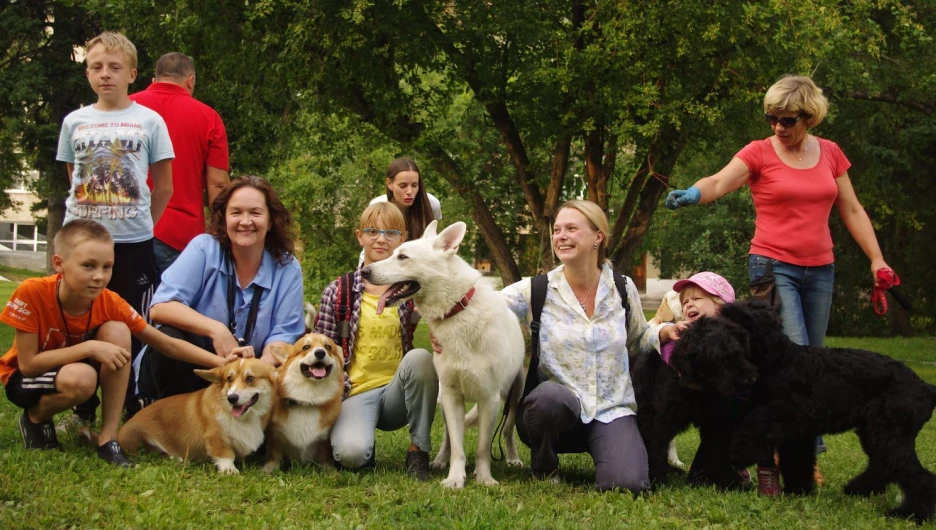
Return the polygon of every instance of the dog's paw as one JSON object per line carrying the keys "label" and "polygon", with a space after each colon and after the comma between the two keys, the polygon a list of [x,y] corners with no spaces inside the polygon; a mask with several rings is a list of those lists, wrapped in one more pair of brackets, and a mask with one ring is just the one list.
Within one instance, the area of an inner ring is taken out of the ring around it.
{"label": "dog's paw", "polygon": [[495,486],[500,483],[491,476],[480,477],[476,476],[475,481],[480,484],[486,486]]}
{"label": "dog's paw", "polygon": [[279,462],[269,461],[263,467],[263,471],[267,474],[271,474],[281,469],[281,465]]}
{"label": "dog's paw", "polygon": [[449,464],[449,457],[440,453],[430,464],[430,468],[437,471],[446,469]]}
{"label": "dog's paw", "polygon": [[900,507],[890,510],[885,514],[889,517],[897,519],[912,519],[918,524],[922,524],[923,518],[918,515],[908,508],[901,506]]}
{"label": "dog's paw", "polygon": [[677,458],[675,459],[671,459],[667,461],[670,465],[683,470],[687,467],[686,466],[682,461]]}
{"label": "dog's paw", "polygon": [[450,476],[447,478],[441,481],[441,485],[446,488],[451,489],[461,489],[464,487],[465,479],[464,475],[457,477],[459,476],[454,477]]}
{"label": "dog's paw", "polygon": [[215,458],[214,461],[215,464],[221,474],[238,474],[239,472],[235,465],[233,458]]}
{"label": "dog's paw", "polygon": [[507,465],[511,467],[517,467],[522,468],[524,465],[523,461],[517,456],[509,457],[506,460]]}

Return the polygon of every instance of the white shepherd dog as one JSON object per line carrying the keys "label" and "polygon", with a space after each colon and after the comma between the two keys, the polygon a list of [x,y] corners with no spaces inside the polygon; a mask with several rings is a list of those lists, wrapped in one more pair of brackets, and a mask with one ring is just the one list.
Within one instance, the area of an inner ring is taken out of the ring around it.
{"label": "white shepherd dog", "polygon": [[[371,264],[362,270],[362,276],[371,283],[381,285],[392,284],[378,303],[378,314],[386,306],[412,297],[443,352],[434,356],[434,364],[438,376],[450,450],[450,471],[442,485],[449,488],[463,488],[465,481],[464,431],[465,427],[465,399],[477,402],[479,433],[475,464],[475,480],[485,486],[499,483],[491,475],[491,446],[498,414],[502,403],[510,396],[509,413],[504,426],[507,463],[521,466],[513,435],[517,407],[524,385],[523,361],[525,348],[520,323],[501,297],[477,271],[457,256],[457,249],[466,232],[465,222],[454,223],[437,235],[437,224],[434,220],[427,227],[422,238],[402,243],[388,259]],[[440,457],[448,448],[444,439]]]}

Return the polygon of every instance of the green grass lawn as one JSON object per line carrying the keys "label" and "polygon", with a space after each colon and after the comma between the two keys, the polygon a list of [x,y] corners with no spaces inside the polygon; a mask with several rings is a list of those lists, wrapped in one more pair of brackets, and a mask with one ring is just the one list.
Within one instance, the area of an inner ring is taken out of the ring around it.
{"label": "green grass lawn", "polygon": [[[25,451],[16,424],[19,411],[0,398],[0,528],[231,528],[505,528],[780,528],[914,528],[911,523],[886,519],[883,512],[899,503],[900,491],[892,486],[885,494],[866,499],[847,498],[840,489],[867,464],[856,437],[850,433],[825,437],[830,451],[819,458],[827,482],[814,496],[760,499],[754,491],[725,493],[676,483],[635,499],[628,495],[592,492],[593,466],[588,456],[564,455],[561,461],[562,484],[550,485],[529,480],[529,469],[515,470],[495,462],[494,474],[502,486],[487,489],[469,481],[464,491],[446,491],[438,483],[444,476],[437,473],[429,483],[415,483],[402,472],[408,436],[405,430],[377,435],[377,472],[340,472],[304,467],[267,477],[257,465],[250,465],[238,476],[220,476],[211,465],[182,463],[148,454],[137,457],[137,468],[125,471],[109,467],[68,435],[62,437],[64,452]],[[864,347],[906,360],[934,361],[934,339],[829,339],[830,345]],[[918,436],[917,447],[922,464],[936,471],[936,421],[930,421]],[[681,460],[690,462],[699,438],[692,430],[676,438]],[[911,364],[929,382],[936,383],[936,368],[922,361]],[[6,351],[13,337],[10,328],[0,328],[0,350]],[[424,324],[416,337],[419,345],[428,345]],[[440,442],[442,425],[437,416],[433,440]],[[0,284],[0,297],[8,298],[13,286]],[[476,446],[475,432],[469,432],[466,447]],[[530,454],[520,443],[522,458],[528,463]]]}

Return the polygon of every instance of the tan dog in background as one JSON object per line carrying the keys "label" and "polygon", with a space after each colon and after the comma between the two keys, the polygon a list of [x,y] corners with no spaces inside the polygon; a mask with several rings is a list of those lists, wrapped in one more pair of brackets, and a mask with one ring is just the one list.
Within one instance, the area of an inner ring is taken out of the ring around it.
{"label": "tan dog in background", "polygon": [[307,334],[301,338],[289,349],[284,348],[272,352],[279,362],[277,395],[267,433],[267,461],[263,469],[268,472],[279,470],[284,456],[299,463],[314,462],[323,466],[330,466],[332,461],[329,434],[339,415],[344,392],[343,351],[327,336],[319,334]]}
{"label": "tan dog in background", "polygon": [[272,367],[256,359],[240,359],[210,370],[195,370],[196,374],[211,383],[207,388],[189,393],[172,396],[156,401],[133,416],[118,432],[118,442],[130,454],[136,454],[142,444],[151,450],[186,460],[213,462],[221,473],[236,474],[235,459],[242,459],[259,447],[263,441],[276,390],[276,374]]}

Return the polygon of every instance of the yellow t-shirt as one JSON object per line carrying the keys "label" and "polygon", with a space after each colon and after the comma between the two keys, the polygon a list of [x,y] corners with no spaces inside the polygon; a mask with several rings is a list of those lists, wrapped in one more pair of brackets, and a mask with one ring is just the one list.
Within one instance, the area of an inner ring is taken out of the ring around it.
{"label": "yellow t-shirt", "polygon": [[376,315],[376,308],[379,297],[364,292],[361,303],[361,312],[356,335],[354,356],[349,367],[349,377],[351,385],[350,396],[384,386],[391,381],[403,357],[400,329],[400,319],[398,307],[386,307],[381,315]]}

